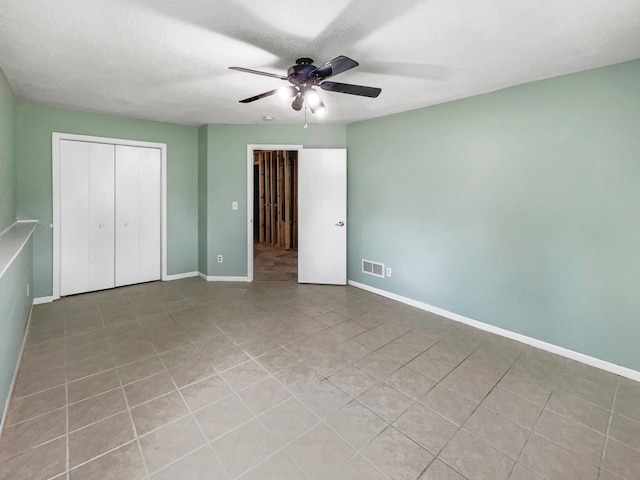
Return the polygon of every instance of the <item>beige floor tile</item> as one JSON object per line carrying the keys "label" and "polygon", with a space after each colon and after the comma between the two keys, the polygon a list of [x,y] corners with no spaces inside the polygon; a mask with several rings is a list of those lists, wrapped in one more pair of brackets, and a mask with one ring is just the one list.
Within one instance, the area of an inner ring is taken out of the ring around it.
{"label": "beige floor tile", "polygon": [[547,410],[545,410],[538,421],[535,427],[535,432],[540,435],[571,452],[587,460],[596,465],[599,465],[604,448],[605,439],[604,435],[593,430],[578,423]]}
{"label": "beige floor tile", "polygon": [[135,437],[129,414],[128,412],[123,412],[76,431],[69,434],[69,465],[72,468],[108,451],[126,443],[134,439]]}
{"label": "beige floor tile", "polygon": [[415,401],[386,384],[380,384],[373,387],[358,398],[360,402],[387,421],[392,422],[408,409]]}
{"label": "beige floor tile", "polygon": [[480,403],[491,391],[495,384],[488,382],[481,377],[465,370],[460,366],[446,376],[439,384],[456,391],[464,395],[474,401]]}
{"label": "beige floor tile", "polygon": [[401,416],[394,422],[394,426],[431,453],[437,455],[447,442],[458,431],[458,426],[442,417],[423,405],[419,404],[414,404]]}
{"label": "beige floor tile", "polygon": [[640,423],[622,416],[616,414],[612,414],[608,435],[618,441],[634,448],[640,450]]}
{"label": "beige floor tile", "polygon": [[327,419],[326,423],[332,428],[354,448],[358,450],[362,450],[378,435],[388,426],[387,422],[357,401],[353,401],[336,412]]}
{"label": "beige floor tile", "polygon": [[121,388],[117,388],[68,406],[68,425],[69,431],[73,431],[126,410],[127,406],[123,392]]}
{"label": "beige floor tile", "polygon": [[[545,480],[541,476],[530,470],[520,464],[516,464],[508,480]],[[600,480],[604,480],[602,479],[598,478]]]}
{"label": "beige floor tile", "polygon": [[325,380],[312,386],[308,389],[298,395],[298,399],[310,410],[320,418],[324,419],[351,401],[351,397],[334,385],[328,381]]}
{"label": "beige floor tile", "polygon": [[402,365],[407,363],[417,357],[422,352],[396,340],[381,347],[377,352],[388,358],[389,358]]}
{"label": "beige floor tile", "polygon": [[191,416],[187,416],[164,426],[150,433],[139,438],[139,440],[148,470],[152,474],[204,445],[206,441],[194,420]]}
{"label": "beige floor tile", "polygon": [[422,354],[407,364],[407,367],[436,382],[440,381],[454,369],[455,365],[447,363],[432,356],[427,352]]}
{"label": "beige floor tile", "polygon": [[4,428],[0,442],[0,461],[6,460],[9,457],[49,441],[66,434],[66,408],[61,408],[32,419]]}
{"label": "beige floor tile", "polygon": [[598,468],[594,465],[587,462],[569,452],[546,439],[534,433],[529,439],[521,455],[519,462],[529,469],[550,480],[595,480],[598,475]]}
{"label": "beige floor tile", "polygon": [[111,370],[109,371],[69,383],[67,387],[68,389],[68,402],[73,403],[105,392],[120,386],[120,381],[116,370]]}
{"label": "beige floor tile", "polygon": [[18,376],[15,386],[14,393],[15,397],[20,397],[40,392],[65,383],[66,379],[66,371],[64,367],[57,367],[48,369],[42,368],[38,365],[33,365],[37,370],[27,373],[20,370]]}
{"label": "beige floor tile", "polygon": [[548,401],[546,408],[562,416],[564,416],[595,430],[601,433],[605,433],[609,422],[610,412],[587,401],[571,395],[558,391],[554,391]]}
{"label": "beige floor tile", "polygon": [[306,480],[308,478],[285,451],[281,450],[264,461],[240,477],[240,480]]}
{"label": "beige floor tile", "polygon": [[505,455],[501,453],[478,438],[463,430],[459,430],[453,438],[447,445],[440,455],[439,458],[457,471],[461,473],[468,478],[475,480],[503,480],[507,479],[514,464],[514,462]]}
{"label": "beige floor tile", "polygon": [[177,390],[169,373],[163,372],[125,386],[124,390],[129,406],[133,407],[163,395]]}
{"label": "beige floor tile", "polygon": [[386,480],[386,477],[369,461],[361,455],[355,455],[335,476],[331,477],[331,480]]}
{"label": "beige floor tile", "polygon": [[189,408],[194,411],[219,400],[233,393],[232,389],[226,383],[219,374],[184,387],[180,390]]}
{"label": "beige floor tile", "polygon": [[312,480],[326,479],[341,470],[356,452],[342,439],[325,425],[320,424],[297,439],[286,448],[294,460]]}
{"label": "beige floor tile", "polygon": [[66,467],[66,439],[62,437],[30,450],[25,451],[6,460],[0,461],[0,479],[7,480],[27,479],[32,480],[46,480],[55,476],[65,471]]}
{"label": "beige floor tile", "polygon": [[640,451],[632,448],[613,439],[608,439],[606,444],[602,467],[607,470],[623,477],[624,479],[633,480],[640,478]]}
{"label": "beige floor tile", "polygon": [[224,398],[195,412],[194,415],[205,434],[209,440],[213,440],[227,433],[227,432],[252,419],[253,415],[246,406],[242,403],[238,397],[234,394]]}
{"label": "beige floor tile", "polygon": [[407,396],[415,400],[422,398],[436,383],[411,369],[405,366],[395,372],[385,379],[385,382]]}
{"label": "beige floor tile", "polygon": [[375,385],[380,382],[380,380],[361,369],[352,365],[329,377],[330,381],[342,390],[354,398],[368,390]]}
{"label": "beige floor tile", "polygon": [[420,476],[418,480],[468,480],[443,462],[439,460],[435,460],[424,473]]}
{"label": "beige floor tile", "polygon": [[416,330],[406,334],[397,339],[397,341],[406,345],[410,346],[419,351],[423,352],[434,345],[442,339],[442,335],[434,334],[429,332]]}
{"label": "beige floor tile", "polygon": [[131,414],[137,435],[141,436],[164,425],[188,414],[189,412],[180,394],[176,391],[137,406],[131,409]]}
{"label": "beige floor tile", "polygon": [[137,441],[133,441],[76,468],[70,471],[69,480],[142,480],[146,478],[146,473]]}
{"label": "beige floor tile", "polygon": [[607,410],[611,410],[614,397],[615,388],[608,388],[573,375],[565,373],[560,380],[556,388],[557,389],[579,397]]}
{"label": "beige floor tile", "polygon": [[493,411],[481,406],[467,419],[463,426],[463,429],[473,434],[512,459],[516,461],[529,436],[530,431]]}
{"label": "beige floor tile", "polygon": [[381,434],[372,441],[368,447],[364,450],[363,455],[366,457],[392,480],[407,480],[417,478],[420,473],[427,467],[434,457],[428,452],[399,431],[393,427],[389,427]]}
{"label": "beige floor tile", "polygon": [[[279,480],[419,480],[557,480],[635,480],[640,477],[640,383],[636,382],[350,287],[301,285],[294,282],[210,283],[191,278],[169,282],[156,282],[81,295],[34,307],[26,348],[0,448],[0,480],[162,479]],[[68,375],[68,437],[65,414],[53,422],[56,411],[65,412]],[[68,438],[72,471],[66,473]],[[222,458],[218,458],[208,442],[216,445]]]}
{"label": "beige floor tile", "polygon": [[320,420],[311,412],[297,399],[293,398],[268,411],[259,417],[260,420],[270,433],[282,446],[286,445],[320,422]]}
{"label": "beige floor tile", "polygon": [[209,446],[205,446],[173,463],[151,476],[151,480],[178,480],[182,479],[187,480],[225,480],[228,478],[222,467],[222,466]]}
{"label": "beige floor tile", "polygon": [[269,375],[267,371],[262,368],[259,364],[252,360],[250,361],[224,371],[221,375],[225,380],[234,390],[238,391],[257,383],[264,379]]}
{"label": "beige floor tile", "polygon": [[626,417],[634,420],[640,422],[640,402],[638,397],[627,395],[621,392],[616,395],[614,406],[613,410],[617,413]]}
{"label": "beige floor tile", "polygon": [[259,363],[270,373],[275,374],[283,369],[294,365],[299,362],[298,357],[284,348],[280,347],[266,354],[260,356],[255,360]]}
{"label": "beige floor tile", "polygon": [[257,420],[253,420],[228,433],[210,444],[222,464],[225,471],[230,478],[235,478],[261,462],[280,448],[278,443]]}
{"label": "beige floor tile", "polygon": [[383,380],[401,367],[402,365],[376,352],[372,352],[372,353],[354,363],[356,366],[374,376],[382,380]]}
{"label": "beige floor tile", "polygon": [[333,347],[332,346],[332,351],[337,354],[341,356],[347,360],[351,362],[355,362],[363,358],[371,353],[373,351],[371,349],[359,343],[352,339],[351,339]]}
{"label": "beige floor tile", "polygon": [[306,363],[323,377],[328,377],[350,366],[350,363],[345,359],[339,355],[328,352],[323,352],[305,360]]}
{"label": "beige floor tile", "polygon": [[419,402],[423,404],[448,420],[457,425],[462,425],[475,409],[477,407],[477,403],[461,394],[442,385],[437,385],[427,393]]}
{"label": "beige floor tile", "polygon": [[482,405],[494,411],[528,429],[532,429],[541,413],[542,407],[523,398],[498,387],[491,392],[484,401]]}
{"label": "beige floor tile", "polygon": [[274,377],[269,377],[262,381],[239,392],[238,395],[255,415],[259,415],[283,402],[292,396]]}
{"label": "beige floor tile", "polygon": [[164,366],[158,357],[153,356],[119,367],[118,372],[123,385],[125,385],[154,375],[162,372],[165,370]]}
{"label": "beige floor tile", "polygon": [[519,375],[509,370],[497,385],[510,392],[523,398],[532,403],[542,406],[544,406],[552,392],[553,388],[550,386],[525,376]]}
{"label": "beige floor tile", "polygon": [[13,398],[10,404],[7,415],[7,425],[12,425],[60,408],[66,405],[66,387],[63,385],[25,397],[17,398]]}
{"label": "beige floor tile", "polygon": [[322,380],[321,376],[304,362],[300,362],[292,366],[284,369],[277,373],[275,376],[288,390],[294,394],[300,393]]}

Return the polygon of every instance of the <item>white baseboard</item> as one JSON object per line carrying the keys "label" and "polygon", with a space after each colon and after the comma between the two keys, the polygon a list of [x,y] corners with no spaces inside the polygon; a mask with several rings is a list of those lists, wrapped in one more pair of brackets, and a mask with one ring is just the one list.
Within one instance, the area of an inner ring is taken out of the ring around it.
{"label": "white baseboard", "polygon": [[640,372],[635,370],[612,363],[530,337],[498,327],[475,320],[425,303],[387,291],[349,280],[347,284],[370,292],[441,316],[495,334],[556,354],[636,381],[640,381]]}
{"label": "white baseboard", "polygon": [[9,389],[7,398],[2,412],[2,416],[0,420],[0,438],[2,438],[3,429],[4,429],[11,399],[15,386],[25,347],[33,310],[33,304],[30,309],[24,333],[21,347],[15,368],[11,384]]}
{"label": "white baseboard", "polygon": [[168,275],[162,280],[165,281],[170,281],[184,279],[193,277],[197,277],[199,274],[199,272],[195,271],[191,272],[189,272],[178,274]]}
{"label": "white baseboard", "polygon": [[198,275],[203,279],[209,282],[250,282],[249,276],[207,276],[199,271]]}
{"label": "white baseboard", "polygon": [[46,303],[50,303],[60,298],[58,297],[52,296],[48,296],[46,297],[42,297],[34,298],[33,301],[33,305],[37,305]]}

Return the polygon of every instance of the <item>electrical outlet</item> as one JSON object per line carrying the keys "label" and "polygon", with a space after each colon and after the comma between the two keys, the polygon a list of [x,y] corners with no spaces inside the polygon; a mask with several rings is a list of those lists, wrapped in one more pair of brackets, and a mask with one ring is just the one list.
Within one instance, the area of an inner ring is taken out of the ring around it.
{"label": "electrical outlet", "polygon": [[238,210],[238,202],[234,201],[233,203],[232,201],[232,210]]}
{"label": "electrical outlet", "polygon": [[217,257],[217,261],[218,263],[222,263],[223,261],[223,257],[222,255],[218,255]]}
{"label": "electrical outlet", "polygon": [[386,270],[386,277],[392,277],[392,271],[391,267],[387,267]]}

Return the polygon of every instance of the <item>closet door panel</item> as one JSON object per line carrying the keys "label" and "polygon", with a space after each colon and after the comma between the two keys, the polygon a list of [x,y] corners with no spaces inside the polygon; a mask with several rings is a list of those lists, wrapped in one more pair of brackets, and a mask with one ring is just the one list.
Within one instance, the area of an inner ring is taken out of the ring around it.
{"label": "closet door panel", "polygon": [[160,279],[161,273],[161,196],[161,168],[160,153],[159,149],[122,146],[116,146],[116,165],[115,169],[116,199],[115,219],[116,227],[116,240],[115,282],[117,286],[156,280]]}
{"label": "closet door panel", "polygon": [[61,231],[60,294],[66,295],[110,288],[114,288],[114,159],[115,149],[113,145],[64,140],[60,142],[60,227]]}

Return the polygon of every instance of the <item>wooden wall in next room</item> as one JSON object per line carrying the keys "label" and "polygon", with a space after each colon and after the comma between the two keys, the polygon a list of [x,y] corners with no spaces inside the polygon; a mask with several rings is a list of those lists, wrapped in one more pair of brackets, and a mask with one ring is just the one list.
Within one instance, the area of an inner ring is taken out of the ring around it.
{"label": "wooden wall in next room", "polygon": [[254,157],[254,234],[256,241],[266,244],[273,245],[286,249],[297,249],[297,151],[255,151]]}

